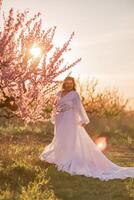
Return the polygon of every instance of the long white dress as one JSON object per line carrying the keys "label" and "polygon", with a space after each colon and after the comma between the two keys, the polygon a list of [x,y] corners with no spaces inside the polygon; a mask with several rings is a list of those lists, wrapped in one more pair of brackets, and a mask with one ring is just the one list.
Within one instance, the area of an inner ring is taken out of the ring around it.
{"label": "long white dress", "polygon": [[56,92],[56,105],[54,105],[51,117],[51,121],[54,125],[54,136],[52,142],[45,147],[43,152],[39,156],[40,159],[45,161],[49,163],[54,163],[58,171],[62,171],[67,172],[71,175],[83,175],[87,177],[91,177],[98,178],[101,180],[107,181],[111,179],[124,179],[128,177],[134,178],[134,167],[123,167],[115,164],[107,158],[90,137],[86,131],[84,127],[81,126],[82,122],[87,124],[90,123],[90,119],[89,119],[82,103],[79,95],[77,91],[72,90],[62,97],[61,95],[61,91]]}

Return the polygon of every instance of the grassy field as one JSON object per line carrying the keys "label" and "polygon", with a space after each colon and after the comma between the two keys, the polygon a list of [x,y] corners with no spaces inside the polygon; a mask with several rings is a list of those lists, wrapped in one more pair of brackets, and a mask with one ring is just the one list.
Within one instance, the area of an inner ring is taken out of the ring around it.
{"label": "grassy field", "polygon": [[[72,176],[65,172],[58,172],[54,164],[50,164],[46,162],[39,160],[39,155],[47,144],[50,143],[53,137],[53,126],[49,125],[42,127],[42,129],[37,128],[36,126],[32,128],[18,127],[13,126],[3,127],[0,128],[0,196],[0,200],[68,200],[113,200],[134,200],[134,179],[128,178],[123,180],[119,180],[101,181],[96,178],[91,178],[80,175],[76,175]],[[109,141],[109,147],[104,153],[114,162],[123,166],[134,166],[134,159],[133,154],[134,150],[132,144],[120,144],[112,143],[112,138],[110,143]]]}

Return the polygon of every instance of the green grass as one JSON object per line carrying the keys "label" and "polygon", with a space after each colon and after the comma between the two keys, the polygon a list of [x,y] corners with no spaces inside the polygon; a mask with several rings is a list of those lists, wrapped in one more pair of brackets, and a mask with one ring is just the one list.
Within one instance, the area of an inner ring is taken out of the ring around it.
{"label": "green grass", "polygon": [[[53,128],[49,126],[44,126],[44,131],[41,131],[37,128],[30,129],[20,128],[16,129],[13,127],[0,129],[0,196],[0,200],[69,200],[112,200],[134,200],[134,179],[128,178],[123,180],[119,180],[101,181],[96,178],[91,178],[80,175],[76,175],[72,176],[65,172],[57,171],[55,165],[39,160],[39,155],[43,150],[45,146],[52,140],[53,136],[52,132]],[[111,160],[123,166],[133,166],[134,161],[133,154],[133,147],[130,145],[124,145],[112,144],[105,153]]]}

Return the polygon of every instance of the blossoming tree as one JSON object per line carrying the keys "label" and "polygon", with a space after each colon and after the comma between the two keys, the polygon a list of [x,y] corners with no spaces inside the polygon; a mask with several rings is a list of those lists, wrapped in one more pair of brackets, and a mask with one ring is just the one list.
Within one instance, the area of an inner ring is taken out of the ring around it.
{"label": "blossoming tree", "polygon": [[1,27],[0,38],[0,108],[7,108],[13,113],[20,117],[27,122],[31,121],[40,120],[44,120],[43,110],[47,105],[47,103],[51,101],[50,93],[56,89],[59,83],[56,79],[60,74],[68,70],[77,64],[81,59],[80,58],[69,64],[66,64],[64,60],[64,54],[70,50],[69,46],[75,32],[73,32],[67,42],[64,43],[62,47],[55,47],[53,43],[53,39],[56,31],[56,27],[49,28],[48,30],[44,30],[42,26],[42,21],[40,12],[31,18],[29,16],[29,11],[20,12],[20,11],[16,13],[13,9],[10,9],[8,16],[3,18],[3,26]]}

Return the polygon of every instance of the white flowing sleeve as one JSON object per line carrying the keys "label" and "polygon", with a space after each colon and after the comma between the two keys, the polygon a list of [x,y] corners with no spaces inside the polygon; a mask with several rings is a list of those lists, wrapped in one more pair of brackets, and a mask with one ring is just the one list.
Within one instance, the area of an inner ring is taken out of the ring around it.
{"label": "white flowing sleeve", "polygon": [[55,116],[54,105],[51,113],[51,117],[50,120],[52,124],[55,124]]}
{"label": "white flowing sleeve", "polygon": [[52,124],[55,124],[55,118],[56,110],[56,106],[58,95],[60,91],[58,91],[55,96],[52,108],[51,116],[50,120]]}
{"label": "white flowing sleeve", "polygon": [[85,109],[81,101],[79,94],[76,92],[75,98],[74,101],[74,105],[75,111],[77,114],[78,116],[79,114],[79,121],[80,119],[79,123],[81,124],[85,123],[86,124],[90,123],[90,119],[89,119]]}

